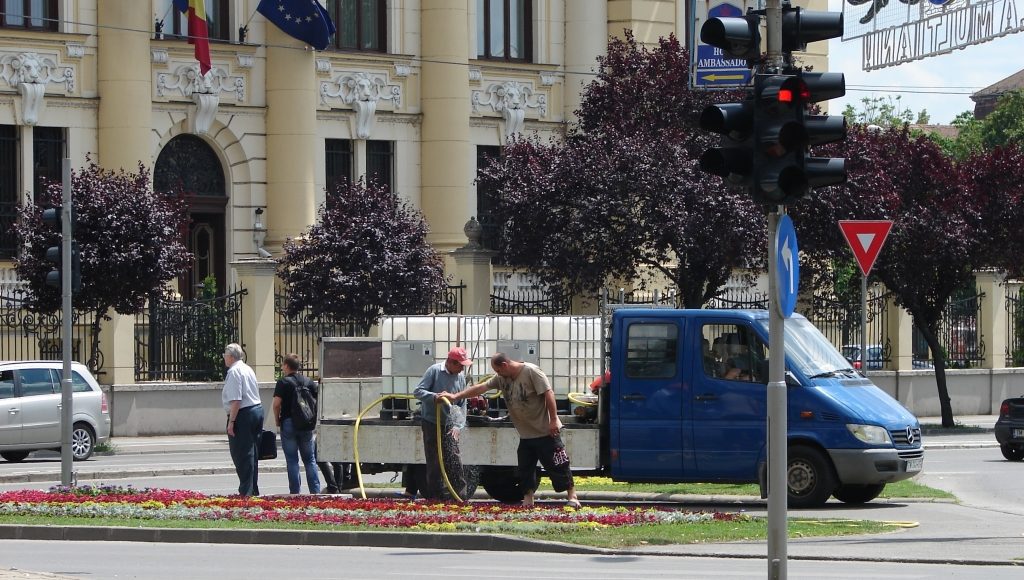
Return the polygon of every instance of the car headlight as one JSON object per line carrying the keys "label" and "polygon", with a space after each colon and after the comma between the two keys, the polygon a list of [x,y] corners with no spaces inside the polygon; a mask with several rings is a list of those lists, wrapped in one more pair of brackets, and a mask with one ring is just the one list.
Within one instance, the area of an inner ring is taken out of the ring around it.
{"label": "car headlight", "polygon": [[879,445],[892,444],[888,431],[882,427],[872,425],[852,424],[845,425],[852,435],[861,441],[870,444]]}

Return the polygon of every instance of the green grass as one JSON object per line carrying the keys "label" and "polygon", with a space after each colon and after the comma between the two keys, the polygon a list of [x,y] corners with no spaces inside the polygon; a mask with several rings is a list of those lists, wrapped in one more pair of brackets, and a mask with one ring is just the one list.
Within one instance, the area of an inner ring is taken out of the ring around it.
{"label": "green grass", "polygon": [[[573,529],[526,524],[513,535],[540,540],[549,540],[596,547],[619,548],[655,545],[688,544],[737,541],[763,541],[767,535],[767,520],[762,517],[736,521],[716,521],[696,523],[661,524],[593,529],[587,528]],[[54,517],[32,516],[0,516],[0,524],[150,528],[316,530],[335,531],[397,531],[417,533],[421,530],[374,528],[307,523],[187,520],[132,520],[112,518]],[[789,524],[789,538],[883,533],[896,529],[890,523],[871,521],[790,519]]]}
{"label": "green grass", "polygon": [[[673,495],[738,496],[761,496],[757,484],[716,484],[712,483],[646,484],[613,482],[610,478],[596,477],[575,477],[577,491],[604,491],[646,493]],[[938,499],[956,499],[953,495],[947,492],[922,485],[912,480],[905,480],[887,485],[880,498]],[[542,478],[540,489],[551,491],[551,484],[547,478]]]}

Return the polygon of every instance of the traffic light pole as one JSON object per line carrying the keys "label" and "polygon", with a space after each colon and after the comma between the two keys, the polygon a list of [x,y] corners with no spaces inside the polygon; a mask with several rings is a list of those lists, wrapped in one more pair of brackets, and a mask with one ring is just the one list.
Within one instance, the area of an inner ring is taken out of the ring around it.
{"label": "traffic light pole", "polygon": [[71,447],[73,414],[72,391],[73,387],[71,369],[72,347],[72,226],[71,163],[69,158],[64,158],[62,169],[62,182],[61,255],[62,335],[62,350],[63,370],[61,384],[61,482],[65,487],[74,484],[72,469],[73,456]]}
{"label": "traffic light pole", "polygon": [[[776,257],[777,231],[784,206],[773,206],[768,216],[769,252],[768,260],[769,266],[769,380],[767,388],[768,462],[768,579],[773,580],[785,580],[787,576],[787,548],[788,530],[787,497],[788,493],[787,470],[788,461],[787,446],[788,419],[787,414],[787,389],[785,378],[784,322],[778,289],[778,266]],[[783,67],[782,40],[782,0],[766,0],[766,28],[767,64],[778,72]]]}

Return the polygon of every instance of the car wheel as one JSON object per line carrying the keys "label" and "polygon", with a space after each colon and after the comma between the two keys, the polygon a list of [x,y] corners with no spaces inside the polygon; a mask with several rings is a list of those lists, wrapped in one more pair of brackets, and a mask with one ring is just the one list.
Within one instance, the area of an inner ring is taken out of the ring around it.
{"label": "car wheel", "polygon": [[24,460],[30,453],[29,451],[7,451],[3,452],[0,452],[0,457],[3,457],[6,461],[11,462],[20,462]]}
{"label": "car wheel", "polygon": [[1024,460],[1024,447],[1018,447],[1007,444],[1005,444],[1000,447],[1002,454],[1007,460],[1014,461],[1020,461]]}
{"label": "car wheel", "polygon": [[824,504],[837,488],[830,461],[816,448],[800,445],[796,445],[789,448],[787,478],[789,506],[796,508],[819,507]]}
{"label": "car wheel", "polygon": [[71,448],[74,461],[82,461],[88,459],[93,453],[95,446],[95,435],[91,427],[87,423],[80,422],[74,424],[71,439]]}
{"label": "car wheel", "polygon": [[861,504],[869,502],[879,496],[885,487],[885,482],[880,484],[848,485],[841,485],[833,492],[833,496],[838,500],[845,503],[854,504]]}

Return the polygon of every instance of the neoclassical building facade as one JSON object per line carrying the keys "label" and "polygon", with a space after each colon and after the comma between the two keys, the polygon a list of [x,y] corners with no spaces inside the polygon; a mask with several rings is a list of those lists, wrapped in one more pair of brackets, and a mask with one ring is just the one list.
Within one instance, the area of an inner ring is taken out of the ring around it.
{"label": "neoclassical building facade", "polygon": [[[186,20],[172,10],[172,0],[4,0],[0,17],[0,283],[17,283],[12,262],[16,249],[10,226],[19,205],[35,198],[43,181],[59,179],[64,155],[81,168],[89,157],[108,169],[148,167],[158,188],[181,186],[192,202],[188,246],[197,255],[181,293],[187,297],[208,274],[216,277],[222,288],[238,281],[237,262],[258,257],[260,248],[278,254],[282,242],[313,223],[327,184],[338,177],[374,176],[423,210],[431,228],[430,241],[445,255],[467,244],[464,226],[472,216],[487,224],[474,182],[478,164],[517,132],[558,135],[569,122],[608,38],[629,29],[645,44],[672,33],[685,41],[691,32],[691,2],[666,0],[325,0],[338,29],[330,47],[320,52],[283,33],[255,11],[259,0],[207,0],[213,69],[203,78],[188,42]],[[116,370],[131,368],[130,356],[106,355],[115,383],[127,377]],[[819,71],[827,69],[826,43],[819,43],[804,58]],[[130,338],[105,340],[105,348],[130,349]],[[825,10],[825,0],[812,0],[808,7]]]}

